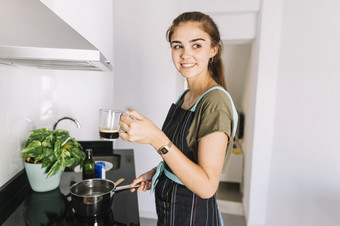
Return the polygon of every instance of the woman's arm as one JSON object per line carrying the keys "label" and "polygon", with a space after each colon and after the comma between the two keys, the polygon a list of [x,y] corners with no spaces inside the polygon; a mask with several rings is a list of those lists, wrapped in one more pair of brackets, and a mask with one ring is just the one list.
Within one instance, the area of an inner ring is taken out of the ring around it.
{"label": "woman's arm", "polygon": [[226,153],[226,146],[228,142],[228,137],[222,132],[215,132],[200,139],[198,147],[198,164],[194,163],[183,154],[177,147],[173,146],[168,153],[162,156],[175,175],[180,179],[187,188],[202,198],[209,198],[214,195],[218,187]]}
{"label": "woman's arm", "polygon": [[[221,173],[223,166],[228,138],[226,134],[222,132],[215,132],[200,139],[198,147],[198,165],[189,159],[173,144],[171,148],[167,154],[162,155],[162,157],[174,173],[183,183],[190,190],[198,195],[202,198],[209,198],[215,194],[219,183]],[[146,117],[135,111],[126,112],[134,117],[138,120],[133,119],[128,116],[123,116],[121,120],[121,127],[125,132],[120,133],[120,137],[124,140],[133,142],[150,144],[157,150],[162,146],[169,142],[169,138]]]}

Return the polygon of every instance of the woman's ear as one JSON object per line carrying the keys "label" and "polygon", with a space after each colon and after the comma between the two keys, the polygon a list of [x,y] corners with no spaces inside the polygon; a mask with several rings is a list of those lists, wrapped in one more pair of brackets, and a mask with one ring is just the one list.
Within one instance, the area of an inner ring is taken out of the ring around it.
{"label": "woman's ear", "polygon": [[210,58],[213,58],[218,52],[218,45],[217,45],[213,47],[212,46],[211,51]]}

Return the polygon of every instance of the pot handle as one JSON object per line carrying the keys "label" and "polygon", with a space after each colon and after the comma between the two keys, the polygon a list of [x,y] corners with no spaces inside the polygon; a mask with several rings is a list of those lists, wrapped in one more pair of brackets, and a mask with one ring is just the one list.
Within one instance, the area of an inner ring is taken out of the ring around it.
{"label": "pot handle", "polygon": [[116,182],[114,182],[116,186],[117,186],[122,183],[125,179],[123,178],[118,179]]}
{"label": "pot handle", "polygon": [[131,185],[123,185],[125,186],[120,186],[116,187],[116,191],[126,190],[129,189],[133,188],[137,188],[141,185],[129,186]]}

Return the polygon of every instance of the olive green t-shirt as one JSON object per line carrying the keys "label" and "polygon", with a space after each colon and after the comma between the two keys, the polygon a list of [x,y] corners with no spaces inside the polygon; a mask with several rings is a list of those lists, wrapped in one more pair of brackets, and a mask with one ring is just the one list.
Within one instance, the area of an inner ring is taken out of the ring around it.
{"label": "olive green t-shirt", "polygon": [[[186,138],[189,149],[194,153],[195,160],[197,161],[198,157],[198,143],[201,138],[205,136],[214,132],[224,132],[228,137],[228,142],[226,155],[223,169],[225,169],[228,161],[232,152],[233,144],[233,138],[232,134],[233,128],[233,114],[232,109],[231,102],[228,96],[222,90],[216,89],[209,92],[201,99],[196,108],[194,116],[192,123],[189,127],[188,133]],[[182,106],[184,99],[185,93],[178,102],[178,106]]]}

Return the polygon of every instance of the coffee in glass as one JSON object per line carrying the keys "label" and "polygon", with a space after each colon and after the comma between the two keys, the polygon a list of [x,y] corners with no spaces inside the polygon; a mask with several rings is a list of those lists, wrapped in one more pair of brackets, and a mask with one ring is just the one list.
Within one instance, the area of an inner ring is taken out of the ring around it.
{"label": "coffee in glass", "polygon": [[99,135],[101,139],[106,140],[115,140],[119,138],[119,134],[120,126],[119,127],[120,118],[123,113],[123,112],[119,110],[109,109],[100,109],[99,122]]}

